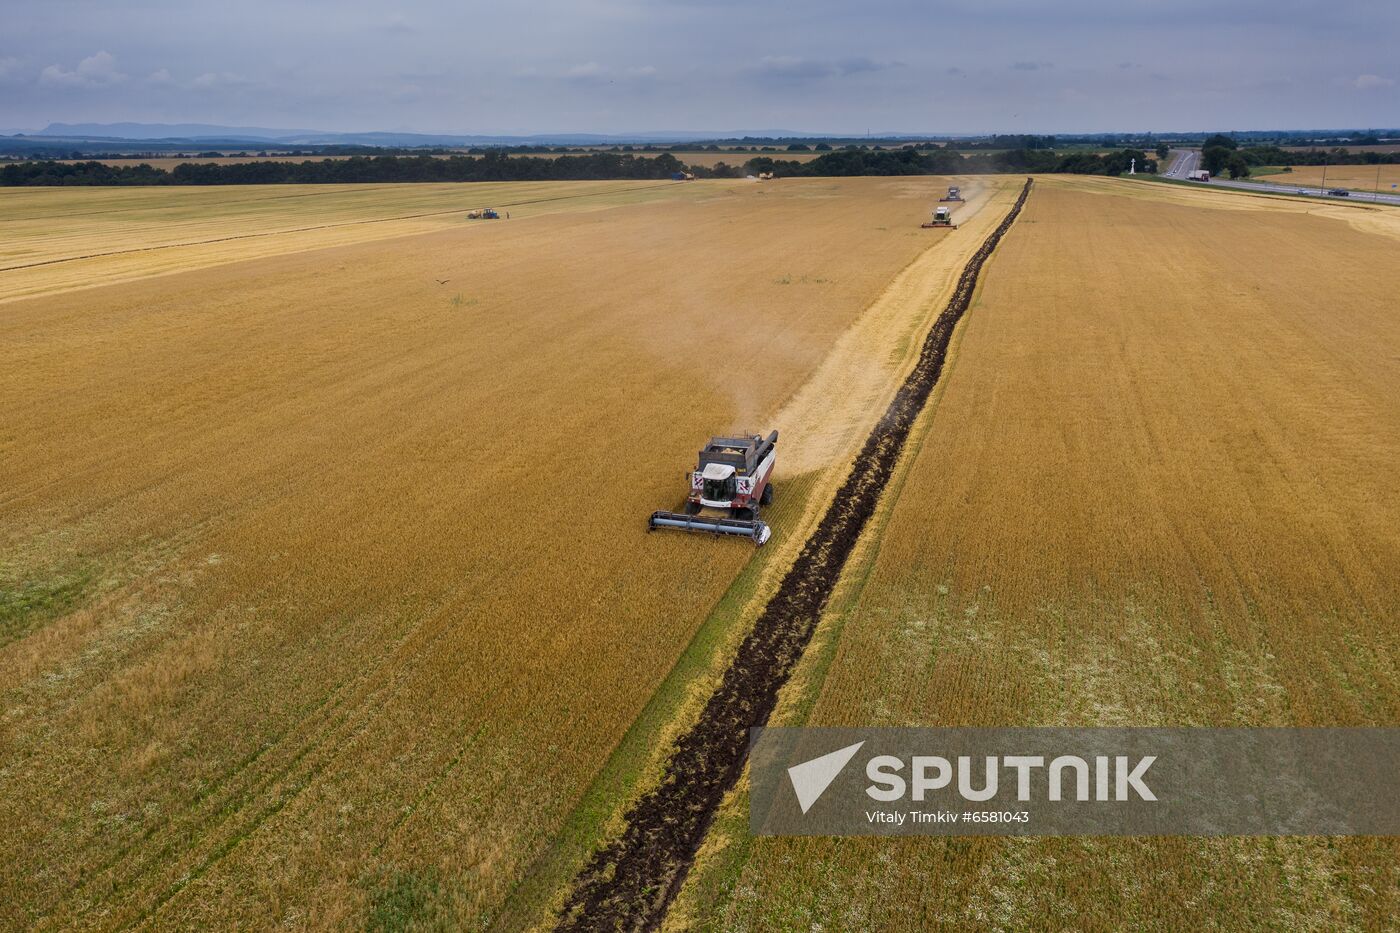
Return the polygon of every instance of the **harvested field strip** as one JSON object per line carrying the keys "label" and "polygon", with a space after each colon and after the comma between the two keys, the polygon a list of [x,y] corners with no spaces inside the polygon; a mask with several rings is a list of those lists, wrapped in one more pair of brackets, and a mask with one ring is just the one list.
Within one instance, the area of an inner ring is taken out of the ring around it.
{"label": "harvested field strip", "polygon": [[685,185],[652,182],[578,181],[367,186],[349,185],[190,188],[0,189],[0,302],[148,278],[234,262],[482,225],[465,219],[466,210],[491,205],[507,209],[518,222],[548,214],[587,212],[652,202],[693,203],[732,196],[741,182],[709,181]]}
{"label": "harvested field strip", "polygon": [[746,759],[749,728],[766,722],[782,686],[802,652],[856,542],[898,460],[910,430],[941,373],[954,328],[969,305],[983,264],[1019,214],[1033,183],[1028,179],[1014,206],[966,266],[947,307],[928,334],[916,366],[865,443],[846,482],[749,634],[695,727],[679,740],[659,786],[643,797],[628,811],[624,834],[597,853],[580,875],[561,916],[559,929],[656,928],[677,891],[723,797],[736,782]]}
{"label": "harvested field strip", "polygon": [[[44,208],[27,216],[18,205],[10,205],[6,222],[20,222],[37,218],[48,220],[75,217],[86,219],[113,214],[142,214],[151,212],[150,203],[137,203],[114,207],[57,212]],[[241,204],[261,204],[269,202],[315,198],[330,198],[342,193],[335,188],[322,186],[310,191],[300,190],[307,186],[296,186],[298,192],[293,194],[259,195],[243,198],[228,197],[219,199],[218,204],[223,207]],[[43,195],[48,188],[10,190],[3,196],[12,201],[19,200],[26,194]],[[354,186],[356,192],[368,192],[389,189],[390,185]],[[139,193],[139,188],[115,190],[132,193]],[[249,186],[260,189],[274,186]],[[41,202],[33,207],[43,207]]]}
{"label": "harvested field strip", "polygon": [[[80,260],[193,246],[343,227],[381,223],[463,213],[461,207],[454,207],[449,209],[345,221],[188,241],[68,256],[21,264],[0,267],[0,272],[11,271]],[[585,193],[531,199],[502,203],[501,207],[505,208],[595,196],[600,192],[590,191]],[[618,191],[627,192],[673,186],[668,182],[627,187]]]}

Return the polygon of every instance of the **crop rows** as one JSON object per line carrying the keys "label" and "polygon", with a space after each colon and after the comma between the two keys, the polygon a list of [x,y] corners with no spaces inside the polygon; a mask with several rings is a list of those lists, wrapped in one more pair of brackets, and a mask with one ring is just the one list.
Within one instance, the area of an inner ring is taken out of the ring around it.
{"label": "crop rows", "polygon": [[[680,200],[539,217],[245,262],[9,304],[0,320],[0,394],[13,404],[0,431],[0,607],[19,614],[20,635],[0,647],[0,824],[0,926],[35,927],[355,925],[404,891],[426,892],[425,912],[456,924],[484,924],[543,850],[752,550],[739,542],[646,534],[645,515],[678,502],[697,444],[712,431],[761,425],[801,386],[875,294],[931,241],[915,228],[934,182],[860,180],[737,190],[694,184]],[[723,343],[723,366],[697,357],[732,320],[743,320],[754,340]]]}
{"label": "crop rows", "polygon": [[638,928],[655,926],[674,896],[722,798],[736,782],[746,760],[749,729],[764,724],[789,673],[800,658],[821,613],[898,460],[911,427],[942,372],[952,332],[970,304],[981,268],[1024,205],[1033,183],[1029,179],[1011,210],[968,262],[945,309],[926,336],[919,360],[865,443],[843,486],[742,645],[694,727],[677,742],[659,786],[639,799],[627,813],[625,832],[594,855],[564,907],[560,929]]}
{"label": "crop rows", "polygon": [[[1357,230],[1284,202],[1199,198],[1180,189],[1046,179],[1000,248],[941,390],[853,601],[828,616],[838,628],[823,677],[814,678],[807,724],[829,726],[1393,726],[1400,722],[1400,586],[1392,569],[1400,564],[1400,480],[1391,465],[1400,460],[1400,324],[1387,308],[1400,283],[1395,236]],[[1388,926],[1400,905],[1397,844],[1393,839],[747,839],[737,813],[726,828],[738,854],[699,868],[683,900],[701,928],[779,930],[824,923],[861,928],[1205,928],[1221,922],[1245,929],[1368,929]]]}

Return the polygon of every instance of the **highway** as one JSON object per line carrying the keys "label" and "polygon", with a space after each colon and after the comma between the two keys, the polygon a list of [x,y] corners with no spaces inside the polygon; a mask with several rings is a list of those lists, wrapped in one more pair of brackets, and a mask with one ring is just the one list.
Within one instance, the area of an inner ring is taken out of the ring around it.
{"label": "highway", "polygon": [[[1400,195],[1370,192],[1362,190],[1353,191],[1350,196],[1343,198],[1328,195],[1324,189],[1316,187],[1277,184],[1264,182],[1233,180],[1213,177],[1205,185],[1274,194],[1284,194],[1320,197],[1357,203],[1376,203],[1400,205]],[[1187,181],[1189,174],[1199,168],[1200,156],[1199,150],[1170,150],[1167,169],[1160,177]]]}
{"label": "highway", "polygon": [[1166,171],[1162,173],[1163,177],[1174,178],[1180,180],[1185,180],[1190,172],[1195,170],[1200,158],[1199,150],[1188,150],[1174,149],[1168,153],[1169,163]]}

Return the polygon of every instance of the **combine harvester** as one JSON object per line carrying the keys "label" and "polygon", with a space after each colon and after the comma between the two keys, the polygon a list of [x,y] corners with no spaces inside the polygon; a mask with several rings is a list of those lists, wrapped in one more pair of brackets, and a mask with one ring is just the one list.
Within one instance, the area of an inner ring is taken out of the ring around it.
{"label": "combine harvester", "polygon": [[957,224],[953,223],[952,218],[952,208],[940,206],[935,210],[932,221],[921,224],[922,229],[944,227],[952,229],[957,229]]}
{"label": "combine harvester", "polygon": [[[650,516],[648,531],[663,528],[705,533],[748,537],[758,546],[770,538],[771,528],[759,519],[759,506],[770,504],[773,494],[772,475],[775,464],[778,431],[773,431],[766,438],[758,435],[743,437],[713,437],[699,453],[697,468],[690,475],[690,491],[682,514],[658,509]],[[706,510],[723,510],[726,514],[706,514]]]}
{"label": "combine harvester", "polygon": [[960,193],[960,188],[957,186],[949,186],[945,197],[939,199],[942,202],[963,202],[964,200]]}

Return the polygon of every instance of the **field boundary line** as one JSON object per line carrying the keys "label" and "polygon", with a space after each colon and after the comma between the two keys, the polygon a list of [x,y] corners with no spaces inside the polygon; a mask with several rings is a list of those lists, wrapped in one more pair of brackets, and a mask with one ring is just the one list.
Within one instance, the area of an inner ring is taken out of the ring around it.
{"label": "field boundary line", "polygon": [[983,264],[1020,213],[1034,182],[1028,178],[1014,206],[965,266],[954,293],[925,338],[919,360],[868,437],[852,469],[817,528],[758,619],[695,726],[677,742],[660,785],[637,800],[627,811],[625,832],[595,853],[578,877],[559,918],[558,930],[658,928],[680,887],[726,794],[734,787],[747,762],[749,728],[766,723],[778,696],[810,639],[837,582],[898,461],[910,431],[941,374],[954,327],[970,305]]}

